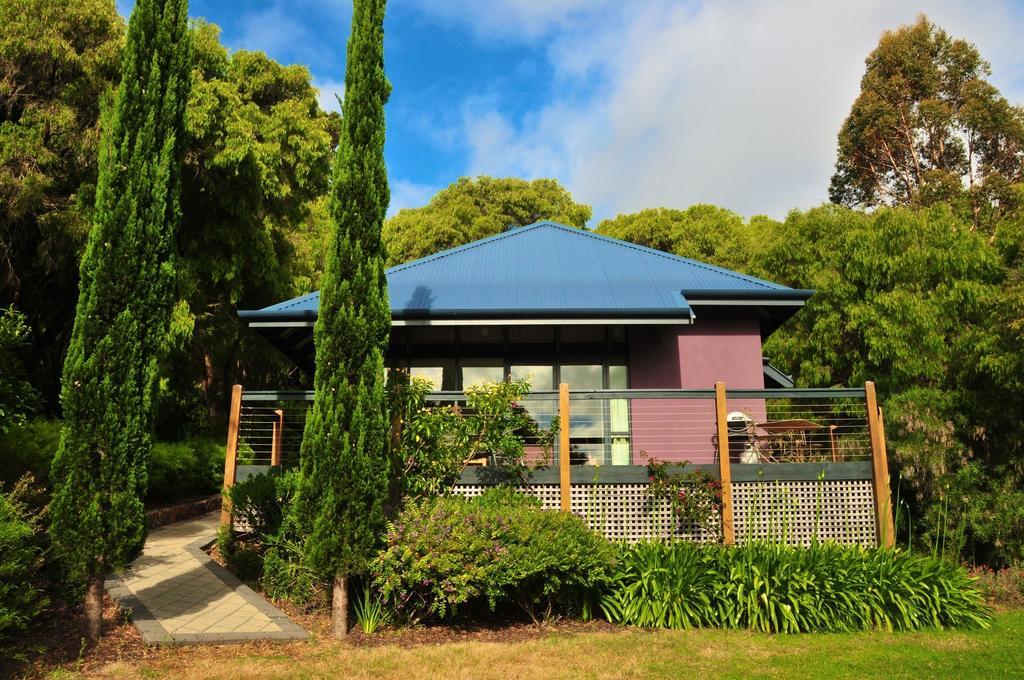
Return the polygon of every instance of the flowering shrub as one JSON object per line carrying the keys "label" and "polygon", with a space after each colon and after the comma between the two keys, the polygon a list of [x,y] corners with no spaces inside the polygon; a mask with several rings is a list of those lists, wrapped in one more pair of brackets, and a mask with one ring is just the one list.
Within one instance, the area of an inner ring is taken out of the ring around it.
{"label": "flowering shrub", "polygon": [[676,475],[669,474],[666,463],[651,459],[648,463],[649,486],[648,493],[652,498],[668,500],[673,514],[683,526],[696,525],[707,535],[721,538],[722,486],[720,482],[701,470],[695,470],[684,474]]}
{"label": "flowering shrub", "polygon": [[494,489],[475,499],[456,497],[430,498],[410,503],[388,528],[385,548],[370,566],[374,585],[399,618],[412,622],[450,618],[484,604],[492,611],[505,604],[517,605],[535,621],[560,612],[572,612],[606,582],[614,565],[614,550],[608,541],[590,530],[580,518],[569,514],[542,510],[537,499],[520,495],[509,489]]}
{"label": "flowering shrub", "polygon": [[969,570],[970,576],[975,579],[977,587],[983,594],[988,602],[997,605],[1019,607],[1024,606],[1024,566],[1019,565],[1000,569],[994,569],[984,566],[975,567]]}

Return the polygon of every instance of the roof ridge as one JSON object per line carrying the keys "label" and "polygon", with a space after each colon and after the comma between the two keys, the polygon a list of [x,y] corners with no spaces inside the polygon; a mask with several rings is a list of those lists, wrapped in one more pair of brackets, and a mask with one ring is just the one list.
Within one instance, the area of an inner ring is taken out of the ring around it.
{"label": "roof ridge", "polygon": [[281,302],[271,306],[276,307],[282,310],[291,308],[308,300],[320,296],[320,290],[316,290]]}
{"label": "roof ridge", "polygon": [[529,224],[511,228],[496,234],[419,258],[388,268],[387,272],[397,272],[442,259],[446,257],[470,250],[480,246],[520,234],[525,231],[532,230],[547,225],[551,225],[571,229],[575,228],[547,221],[539,221]]}
{"label": "roof ridge", "polygon": [[573,233],[581,232],[596,239],[636,250],[643,253],[647,253],[660,256],[670,260],[687,263],[711,271],[749,282],[755,283],[771,290],[782,290],[788,287],[756,277],[737,272],[726,268],[670,253],[631,242],[597,233],[589,228],[579,229],[553,222],[546,222],[551,225]]}

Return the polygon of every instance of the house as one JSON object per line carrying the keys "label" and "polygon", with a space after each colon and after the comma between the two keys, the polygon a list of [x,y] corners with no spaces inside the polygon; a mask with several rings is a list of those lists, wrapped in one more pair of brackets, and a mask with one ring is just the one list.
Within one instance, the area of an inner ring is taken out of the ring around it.
{"label": "house", "polygon": [[[567,382],[572,390],[702,390],[722,380],[731,388],[759,389],[784,385],[787,377],[762,360],[762,342],[805,304],[814,291],[794,289],[729,270],[544,220],[388,269],[387,277],[393,324],[387,363],[433,381],[436,390],[459,391],[479,382],[526,377],[540,393]],[[573,449],[592,463],[625,465],[639,463],[644,454],[668,460],[711,462],[715,458],[713,401],[648,399],[631,402],[609,395],[591,412],[581,407],[572,415]],[[262,309],[240,312],[241,319],[309,373],[314,365],[313,329],[320,297],[315,292]],[[525,404],[543,425],[555,413],[550,392]],[[763,400],[747,403],[748,410],[763,414]]]}

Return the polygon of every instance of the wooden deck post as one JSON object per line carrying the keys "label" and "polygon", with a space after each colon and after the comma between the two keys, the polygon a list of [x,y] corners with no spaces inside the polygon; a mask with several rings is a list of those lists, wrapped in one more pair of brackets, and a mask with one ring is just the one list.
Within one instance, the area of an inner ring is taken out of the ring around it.
{"label": "wooden deck post", "polygon": [[895,544],[895,533],[891,497],[884,427],[881,410],[878,406],[874,382],[868,381],[865,383],[866,405],[872,457],[873,483],[875,501],[876,529],[879,547],[892,548]]}
{"label": "wooden deck post", "polygon": [[221,516],[221,526],[229,526],[231,522],[231,513],[230,502],[227,496],[227,490],[234,484],[235,478],[241,406],[243,390],[241,385],[235,384],[232,390],[224,470],[223,490]]}
{"label": "wooden deck post", "polygon": [[720,478],[722,489],[722,528],[723,544],[728,545],[733,545],[735,540],[731,491],[731,469],[730,452],[727,421],[726,387],[724,382],[716,382],[715,385],[718,452],[720,471]]}
{"label": "wooden deck post", "polygon": [[567,512],[571,512],[570,439],[570,420],[569,387],[568,383],[560,383],[559,388],[559,474],[561,510]]}
{"label": "wooden deck post", "polygon": [[283,441],[284,413],[283,409],[275,409],[274,414],[275,418],[272,424],[271,459],[270,466],[281,466],[281,453]]}

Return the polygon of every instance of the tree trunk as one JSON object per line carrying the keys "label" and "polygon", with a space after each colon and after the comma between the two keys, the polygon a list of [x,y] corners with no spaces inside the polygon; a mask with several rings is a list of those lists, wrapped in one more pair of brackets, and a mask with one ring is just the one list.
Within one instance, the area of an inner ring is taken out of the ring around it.
{"label": "tree trunk", "polygon": [[348,629],[347,575],[339,572],[334,575],[332,597],[332,632],[334,637],[339,639],[346,637]]}
{"label": "tree trunk", "polygon": [[89,576],[86,587],[84,609],[87,627],[86,635],[89,642],[95,644],[99,640],[102,629],[103,596],[104,592],[104,577],[100,575]]}

